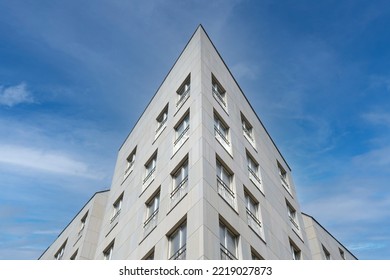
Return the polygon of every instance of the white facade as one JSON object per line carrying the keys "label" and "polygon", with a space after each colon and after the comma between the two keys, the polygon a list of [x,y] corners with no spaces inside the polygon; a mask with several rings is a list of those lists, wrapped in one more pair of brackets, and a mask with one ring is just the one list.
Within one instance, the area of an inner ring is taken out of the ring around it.
{"label": "white facade", "polygon": [[[311,251],[312,233],[309,241],[294,186],[290,169],[207,35],[202,26],[199,26],[123,144],[119,151],[111,188],[105,195],[107,202],[100,221],[92,224],[100,229],[95,237],[95,244],[88,258],[93,259],[308,259],[318,258]],[[39,259],[54,259],[57,252],[74,230],[75,219]],[[69,245],[67,241],[62,259],[71,257],[65,254]],[[88,211],[88,203],[81,212]]]}

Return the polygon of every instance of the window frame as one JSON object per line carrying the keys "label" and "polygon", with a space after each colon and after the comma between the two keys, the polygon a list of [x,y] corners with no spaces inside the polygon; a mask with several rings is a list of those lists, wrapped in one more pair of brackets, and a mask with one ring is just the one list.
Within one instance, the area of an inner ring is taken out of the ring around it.
{"label": "window frame", "polygon": [[[172,260],[182,260],[186,258],[187,233],[187,225],[186,221],[184,221],[170,234],[168,238],[169,246],[169,259]],[[174,248],[173,246],[174,244],[175,246],[174,241],[177,236],[179,238],[178,243],[178,248]]]}

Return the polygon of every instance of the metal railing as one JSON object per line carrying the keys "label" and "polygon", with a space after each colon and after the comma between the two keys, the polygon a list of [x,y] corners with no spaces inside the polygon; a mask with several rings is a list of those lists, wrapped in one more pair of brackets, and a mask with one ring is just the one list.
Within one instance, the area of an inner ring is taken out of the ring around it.
{"label": "metal railing", "polygon": [[289,215],[289,219],[293,226],[298,230],[299,230],[299,226],[293,217]]}
{"label": "metal railing", "polygon": [[236,258],[235,254],[231,253],[224,245],[220,244],[221,260],[237,260],[237,256]]}
{"label": "metal railing", "polygon": [[110,223],[113,223],[117,218],[121,212],[121,209],[119,209],[119,211],[118,209],[112,218],[111,217]]}
{"label": "metal railing", "polygon": [[254,142],[253,136],[252,135],[250,131],[244,126],[242,126],[244,134],[245,135],[253,142]]}
{"label": "metal railing", "polygon": [[134,161],[131,162],[130,161],[125,171],[125,175],[127,175],[131,170],[132,172],[132,168],[134,164]]}
{"label": "metal railing", "polygon": [[167,121],[167,118],[166,118],[162,120],[159,124],[158,128],[156,130],[156,134],[158,134],[162,128],[163,128]]}
{"label": "metal railing", "polygon": [[181,106],[186,100],[189,96],[190,90],[190,85],[187,90],[181,94],[179,99],[176,104],[177,109],[178,108],[181,107]]}
{"label": "metal railing", "polygon": [[144,185],[150,178],[155,171],[156,169],[156,167],[154,167],[148,174],[144,179],[143,182]]}
{"label": "metal railing", "polygon": [[230,142],[229,141],[226,137],[220,130],[216,125],[214,125],[214,129],[216,134],[216,138],[218,139],[217,135],[218,136],[220,136],[220,137],[226,144],[230,146]]}
{"label": "metal railing", "polygon": [[213,87],[212,91],[214,96],[222,103],[224,107],[226,107],[226,103],[223,96],[222,96],[220,92]]}
{"label": "metal railing", "polygon": [[145,235],[147,235],[157,224],[157,219],[158,209],[157,209],[148,217],[144,223],[144,227]]}
{"label": "metal railing", "polygon": [[248,166],[248,170],[251,176],[252,175],[255,179],[257,181],[261,184],[261,180],[260,179],[257,175],[255,171],[253,170]]}
{"label": "metal railing", "polygon": [[289,185],[286,179],[283,175],[280,175],[280,178],[282,182],[282,184],[285,188],[289,189]]}
{"label": "metal railing", "polygon": [[187,188],[188,176],[186,176],[175,188],[171,193],[170,196],[171,200],[171,204],[172,206],[176,205],[176,203],[182,199],[187,192]]}
{"label": "metal railing", "polygon": [[185,260],[186,258],[186,244],[185,244],[170,257],[170,260]]}
{"label": "metal railing", "polygon": [[234,207],[234,201],[235,197],[234,193],[230,188],[222,179],[217,176],[218,190],[219,195],[233,207]]}
{"label": "metal railing", "polygon": [[258,233],[260,234],[261,230],[261,223],[255,215],[247,208],[246,209],[248,224],[249,226]]}
{"label": "metal railing", "polygon": [[187,133],[189,130],[189,125],[187,125],[187,126],[183,131],[174,142],[174,146],[176,146],[182,139]]}

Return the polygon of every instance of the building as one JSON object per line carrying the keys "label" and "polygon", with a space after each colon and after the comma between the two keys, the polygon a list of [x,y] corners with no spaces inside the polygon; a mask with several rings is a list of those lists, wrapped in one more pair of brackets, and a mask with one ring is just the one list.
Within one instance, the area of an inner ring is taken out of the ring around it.
{"label": "building", "polygon": [[40,259],[255,259],[356,259],[351,253],[316,222],[312,217],[302,214],[298,202],[290,168],[266,130],[203,28],[199,26],[119,150],[111,189],[94,195],[56,240],[42,255]]}

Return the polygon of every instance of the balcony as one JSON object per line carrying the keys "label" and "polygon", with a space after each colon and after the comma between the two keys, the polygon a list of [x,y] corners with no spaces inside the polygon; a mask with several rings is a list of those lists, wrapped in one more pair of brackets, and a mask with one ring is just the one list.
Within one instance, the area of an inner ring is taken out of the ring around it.
{"label": "balcony", "polygon": [[180,94],[180,97],[176,104],[176,107],[178,111],[189,97],[190,95],[190,85],[187,89],[187,90]]}
{"label": "balcony", "polygon": [[158,209],[157,209],[150,215],[144,223],[144,234],[145,236],[149,234],[157,225],[158,215]]}
{"label": "balcony", "polygon": [[176,187],[171,193],[170,197],[171,199],[171,206],[172,208],[187,194],[188,190],[187,191],[188,181],[188,176],[186,176]]}
{"label": "balcony", "polygon": [[183,246],[170,257],[170,260],[185,260],[186,258],[186,245]]}
{"label": "balcony", "polygon": [[253,213],[248,209],[246,209],[247,216],[247,220],[249,227],[250,227],[259,235],[261,235],[261,223]]}
{"label": "balcony", "polygon": [[217,176],[217,183],[218,193],[231,207],[235,208],[234,203],[235,198],[234,193],[230,188],[222,179]]}
{"label": "balcony", "polygon": [[225,247],[221,244],[220,245],[220,250],[221,256],[221,260],[237,260],[236,256]]}

